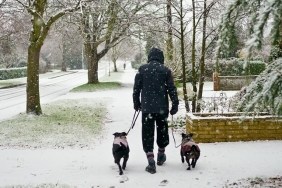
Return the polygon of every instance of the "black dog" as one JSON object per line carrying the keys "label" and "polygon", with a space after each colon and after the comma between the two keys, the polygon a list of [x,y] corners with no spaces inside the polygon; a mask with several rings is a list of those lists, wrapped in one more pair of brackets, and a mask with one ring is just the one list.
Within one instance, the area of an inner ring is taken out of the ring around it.
{"label": "black dog", "polygon": [[[120,133],[117,132],[113,134],[114,136],[113,146],[112,151],[114,159],[114,162],[118,165],[119,169],[119,174],[121,175],[123,174],[123,170],[127,167],[126,166],[129,156],[129,148],[128,143],[126,138],[127,134],[127,133],[124,132]],[[121,168],[120,162],[121,158],[123,158],[123,163]]]}
{"label": "black dog", "polygon": [[[192,168],[195,168],[198,158],[199,160],[200,154],[200,150],[198,146],[193,140],[192,138],[193,134],[186,134],[182,133],[182,140],[180,153],[181,157],[182,163],[184,163],[184,157],[186,157],[186,162],[188,163],[188,167],[187,170],[191,170],[191,166],[192,164]],[[190,166],[190,159],[192,160],[191,164]]]}

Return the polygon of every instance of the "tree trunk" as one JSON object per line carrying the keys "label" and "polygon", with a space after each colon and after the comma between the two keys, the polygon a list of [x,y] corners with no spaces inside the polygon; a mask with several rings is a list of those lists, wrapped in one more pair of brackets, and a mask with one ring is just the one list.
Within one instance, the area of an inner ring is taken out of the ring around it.
{"label": "tree trunk", "polygon": [[184,100],[186,112],[189,112],[190,110],[188,98],[186,84],[186,69],[185,54],[184,39],[185,41],[184,34],[184,27],[183,18],[184,20],[183,11],[183,4],[182,6],[183,0],[181,0],[180,3],[180,16],[181,36],[181,51],[182,69],[182,76],[183,90]]}
{"label": "tree trunk", "polygon": [[114,59],[113,61],[114,67],[114,72],[118,72],[117,68],[117,64],[116,61],[118,60]]}
{"label": "tree trunk", "polygon": [[91,84],[95,84],[99,83],[98,74],[98,62],[99,60],[95,57],[91,56],[90,61],[90,63],[88,63],[88,83]]}
{"label": "tree trunk", "polygon": [[[202,43],[201,52],[200,65],[199,82],[199,88],[197,97],[197,101],[201,100],[202,98],[204,82],[205,74],[205,61],[206,43],[206,23],[207,15],[206,4],[206,0],[204,0],[204,4],[203,23]],[[200,112],[201,107],[201,103],[197,103],[197,112]]]}
{"label": "tree trunk", "polygon": [[167,15],[168,29],[168,33],[167,46],[166,44],[167,50],[167,59],[169,63],[172,63],[173,61],[173,39],[172,35],[173,37],[172,28],[172,12],[171,10],[172,4],[171,0],[167,0]]}
{"label": "tree trunk", "polygon": [[88,69],[88,83],[91,84],[95,84],[99,83],[98,74],[98,64],[99,60],[97,52],[97,47],[96,47],[89,43],[84,43],[85,47],[86,61],[87,61]]}
{"label": "tree trunk", "polygon": [[196,33],[196,25],[195,20],[196,22],[195,11],[195,0],[192,0],[192,9],[193,17],[192,34],[192,85],[193,89],[192,104],[192,112],[195,112],[196,110],[196,101],[197,89],[196,82],[197,82],[195,66],[196,56],[195,51]]}
{"label": "tree trunk", "polygon": [[62,37],[63,38],[62,43],[62,54],[63,58],[62,62],[61,71],[66,72],[67,70],[67,62],[66,64],[67,58],[67,47],[66,45],[67,37],[65,32]]}
{"label": "tree trunk", "polygon": [[28,49],[28,54],[27,73],[27,85],[26,94],[27,99],[26,112],[28,113],[32,113],[38,115],[42,114],[41,106],[40,103],[39,84],[39,63],[40,51],[41,47],[37,47],[35,43],[31,43]]}

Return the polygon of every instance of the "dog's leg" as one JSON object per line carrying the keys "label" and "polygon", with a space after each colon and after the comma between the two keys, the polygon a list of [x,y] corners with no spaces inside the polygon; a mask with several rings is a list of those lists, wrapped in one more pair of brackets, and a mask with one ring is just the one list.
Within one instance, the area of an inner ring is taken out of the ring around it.
{"label": "dog's leg", "polygon": [[190,159],[188,155],[186,155],[186,161],[188,165],[188,166],[187,170],[191,170]]}
{"label": "dog's leg", "polygon": [[125,155],[123,161],[122,169],[125,170],[127,162],[129,158],[129,155]]}
{"label": "dog's leg", "polygon": [[184,163],[184,155],[182,151],[180,151],[181,159],[182,163]]}
{"label": "dog's leg", "polygon": [[194,158],[192,158],[192,164],[191,162],[192,168],[195,168],[196,163],[196,159]]}
{"label": "dog's leg", "polygon": [[121,167],[120,163],[118,163],[119,171],[119,175],[123,175],[123,171]]}
{"label": "dog's leg", "polygon": [[123,171],[120,164],[120,159],[116,160],[115,159],[115,163],[118,165],[119,169],[119,175],[122,175],[123,173]]}
{"label": "dog's leg", "polygon": [[192,168],[195,168],[197,161],[199,158],[200,154],[197,149],[196,146],[194,146],[192,147],[193,151],[193,155],[192,160],[193,158],[192,163]]}

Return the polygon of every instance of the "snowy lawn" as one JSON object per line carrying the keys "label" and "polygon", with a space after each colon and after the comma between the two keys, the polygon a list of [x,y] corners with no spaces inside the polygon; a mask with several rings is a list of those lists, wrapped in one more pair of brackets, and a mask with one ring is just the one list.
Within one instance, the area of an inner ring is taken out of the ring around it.
{"label": "snowy lawn", "polygon": [[101,82],[97,84],[85,84],[77,87],[71,90],[71,92],[92,92],[100,90],[115,89],[120,88],[121,86],[121,84],[117,82]]}
{"label": "snowy lawn", "polygon": [[101,102],[97,102],[87,99],[81,99],[77,100],[62,100],[47,104],[42,107],[44,114],[40,116],[22,114],[8,121],[1,122],[0,131],[0,146],[3,148],[53,148],[60,148],[77,147],[81,148],[88,147],[93,142],[102,128],[102,122],[104,121],[106,114],[105,105]]}
{"label": "snowy lawn", "polygon": [[97,84],[89,84],[87,83],[85,84],[72,89],[71,92],[93,92],[98,91],[111,89],[112,90],[120,88],[122,84],[120,82],[116,82],[116,80],[118,80],[122,77],[123,73],[124,72],[114,72],[113,74],[112,72],[110,76],[106,75],[101,78],[99,83]]}
{"label": "snowy lawn", "polygon": [[[132,90],[135,71],[127,67],[118,81],[124,85],[119,89],[90,92],[70,93],[57,100],[55,104],[61,107],[70,105],[73,101],[77,106],[76,111],[81,110],[88,115],[74,118],[65,131],[72,130],[76,133],[66,138],[62,132],[56,136],[49,137],[51,142],[62,143],[72,140],[82,143],[88,142],[90,147],[76,147],[58,148],[50,147],[43,133],[39,137],[35,131],[31,133],[37,138],[27,143],[37,145],[42,141],[41,148],[11,147],[0,147],[0,187],[46,187],[119,188],[129,188],[133,187],[140,188],[153,188],[161,186],[170,187],[189,187],[193,188],[220,187],[280,187],[282,170],[282,141],[268,141],[221,143],[198,143],[201,150],[201,155],[195,168],[190,171],[186,170],[187,164],[181,164],[180,149],[175,147],[170,129],[170,145],[166,148],[167,160],[163,166],[157,166],[157,174],[150,174],[144,171],[147,164],[146,157],[142,149],[141,136],[141,118],[139,117],[134,128],[129,132],[128,139],[130,150],[130,155],[127,167],[122,176],[118,175],[118,168],[113,159],[112,152],[113,132],[128,131],[133,117]],[[90,129],[84,127],[84,120],[95,124],[96,120],[91,114],[96,107],[105,107],[107,111],[102,129],[98,131],[99,135],[92,134]],[[180,142],[182,129],[177,129],[174,133],[177,146]],[[6,144],[10,141],[2,137],[9,132],[1,131],[0,138]],[[182,104],[177,115],[186,115]],[[25,130],[27,125],[23,122],[18,124]],[[22,142],[26,142],[25,138],[18,137]],[[50,112],[57,112],[54,107]],[[60,121],[56,120],[57,127]],[[213,92],[209,90],[205,94]],[[34,117],[26,117],[34,120]],[[93,139],[87,139],[92,135]],[[0,126],[3,127],[3,121]]]}

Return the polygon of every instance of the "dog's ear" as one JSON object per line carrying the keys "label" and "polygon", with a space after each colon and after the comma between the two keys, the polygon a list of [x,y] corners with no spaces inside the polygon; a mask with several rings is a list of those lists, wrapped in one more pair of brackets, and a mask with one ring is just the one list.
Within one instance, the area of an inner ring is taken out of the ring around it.
{"label": "dog's ear", "polygon": [[182,135],[182,139],[183,138],[187,135],[184,133],[180,134]]}
{"label": "dog's ear", "polygon": [[117,133],[116,131],[113,135],[116,137],[119,135],[118,131]]}
{"label": "dog's ear", "polygon": [[127,136],[127,133],[126,132],[122,132],[121,135],[122,136]]}

